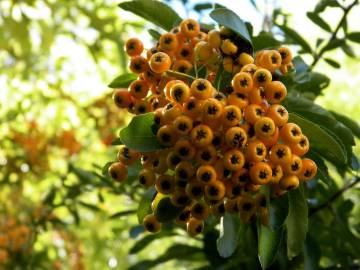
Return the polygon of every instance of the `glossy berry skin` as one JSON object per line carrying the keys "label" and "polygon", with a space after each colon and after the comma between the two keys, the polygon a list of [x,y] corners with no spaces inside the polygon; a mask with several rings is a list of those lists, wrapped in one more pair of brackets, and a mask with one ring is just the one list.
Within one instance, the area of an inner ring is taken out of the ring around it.
{"label": "glossy berry skin", "polygon": [[161,228],[161,224],[156,218],[153,214],[151,214],[144,217],[143,222],[144,227],[146,230],[147,231],[151,233],[155,233],[159,232]]}
{"label": "glossy berry skin", "polygon": [[157,73],[161,73],[165,72],[170,69],[172,63],[170,58],[168,54],[162,52],[158,52],[154,54],[153,54],[150,59],[150,67],[153,72]]}
{"label": "glossy berry skin", "polygon": [[118,182],[122,182],[126,180],[128,175],[127,169],[125,165],[121,162],[115,162],[109,167],[108,172],[111,177],[116,181]]}

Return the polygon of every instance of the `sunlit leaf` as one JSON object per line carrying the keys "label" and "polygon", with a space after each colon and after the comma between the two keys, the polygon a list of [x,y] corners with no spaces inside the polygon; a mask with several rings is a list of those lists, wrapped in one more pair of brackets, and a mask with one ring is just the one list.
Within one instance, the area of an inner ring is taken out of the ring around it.
{"label": "sunlit leaf", "polygon": [[137,78],[136,74],[130,73],[126,73],[128,74],[123,74],[115,78],[108,86],[108,87],[113,88],[127,88],[131,83],[133,81]]}

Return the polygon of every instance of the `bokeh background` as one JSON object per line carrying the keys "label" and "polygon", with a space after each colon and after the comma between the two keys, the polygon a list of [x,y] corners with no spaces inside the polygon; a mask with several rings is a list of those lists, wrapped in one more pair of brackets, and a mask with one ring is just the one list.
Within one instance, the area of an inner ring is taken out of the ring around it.
{"label": "bokeh background", "polygon": [[[130,250],[144,233],[135,216],[121,214],[136,209],[136,196],[131,192],[106,181],[101,175],[101,167],[116,155],[116,147],[110,146],[118,131],[130,120],[130,115],[114,106],[111,99],[112,89],[106,87],[112,79],[127,70],[127,59],[122,47],[128,37],[139,36],[149,48],[152,40],[147,30],[154,27],[138,17],[117,7],[118,0],[71,1],[65,0],[0,0],[0,231],[5,231],[8,223],[14,223],[24,236],[18,242],[26,246],[20,250],[26,255],[18,257],[18,261],[35,269],[69,269],[73,270],[124,269],[142,259],[156,258],[174,241],[180,243],[190,242],[184,233],[170,239],[159,239],[138,253],[130,254]],[[219,3],[233,10],[244,20],[253,23],[255,33],[264,30],[271,31],[281,39],[279,29],[273,24],[273,14],[280,11],[285,14],[289,25],[300,33],[302,37],[314,46],[319,38],[326,39],[330,34],[313,24],[306,16],[306,12],[314,9],[317,1],[268,0],[246,1],[225,0],[221,1],[165,1],[183,17],[191,17],[208,23],[210,9],[200,9],[202,3]],[[338,70],[321,60],[315,68],[329,76],[332,81],[315,102],[336,112],[340,112],[360,123],[360,47],[350,43],[351,49],[338,49],[328,52],[327,56],[342,64]],[[348,16],[347,27],[353,31],[359,31],[360,6],[356,6]],[[328,9],[322,14],[329,26],[334,27],[340,12],[335,9]],[[186,269],[186,263],[170,261],[156,269]],[[359,216],[352,221],[354,225],[359,226]],[[304,55],[304,60],[311,64],[311,57]],[[359,141],[354,152],[360,154]],[[298,46],[292,46],[293,51],[299,50]],[[194,245],[200,245],[196,240],[192,240]],[[350,192],[346,196],[356,196]]]}

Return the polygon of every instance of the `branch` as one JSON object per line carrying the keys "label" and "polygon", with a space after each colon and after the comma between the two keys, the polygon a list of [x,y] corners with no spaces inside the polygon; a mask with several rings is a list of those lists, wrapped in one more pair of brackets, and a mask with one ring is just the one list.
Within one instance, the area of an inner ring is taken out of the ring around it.
{"label": "branch", "polygon": [[310,208],[309,217],[313,215],[319,211],[330,206],[331,206],[332,203],[345,192],[350,189],[357,184],[360,183],[360,177],[357,177],[351,181],[348,182],[344,187],[333,194],[327,201],[322,204],[318,205],[318,206],[311,209]]}
{"label": "branch", "polygon": [[336,37],[342,25],[351,9],[357,4],[358,4],[358,0],[355,0],[354,2],[347,7],[342,9],[345,11],[344,12],[344,13],[336,28],[332,34],[330,38],[327,43],[314,58],[314,59],[310,67],[313,68],[321,58],[325,52],[325,50],[324,49],[328,47],[328,46]]}

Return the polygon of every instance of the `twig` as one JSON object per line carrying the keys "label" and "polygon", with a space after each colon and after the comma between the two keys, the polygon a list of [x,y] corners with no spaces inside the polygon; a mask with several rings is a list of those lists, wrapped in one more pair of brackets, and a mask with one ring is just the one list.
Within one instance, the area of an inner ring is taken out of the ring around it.
{"label": "twig", "polygon": [[315,55],[314,59],[310,67],[313,68],[321,58],[325,52],[325,50],[324,49],[328,47],[331,42],[336,39],[337,34],[351,9],[357,4],[358,4],[358,0],[355,0],[354,2],[347,7],[342,9],[344,10],[344,12],[342,17],[334,31],[331,36],[326,45],[321,49],[319,53]]}
{"label": "twig", "polygon": [[360,177],[356,177],[355,179],[351,181],[342,188],[332,195],[327,201],[322,204],[318,205],[318,206],[311,209],[309,213],[309,217],[313,215],[319,211],[330,206],[331,206],[332,203],[345,192],[360,182]]}

